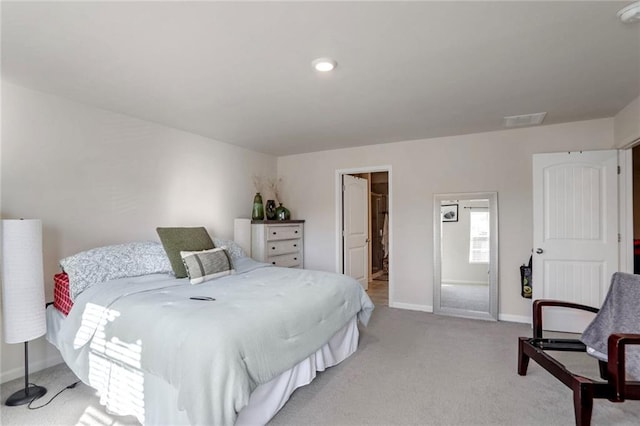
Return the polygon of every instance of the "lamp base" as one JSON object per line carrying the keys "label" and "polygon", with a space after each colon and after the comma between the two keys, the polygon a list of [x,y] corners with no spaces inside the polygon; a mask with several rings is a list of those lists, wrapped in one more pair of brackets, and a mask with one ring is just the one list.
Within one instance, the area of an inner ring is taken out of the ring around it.
{"label": "lamp base", "polygon": [[43,386],[31,385],[25,389],[18,391],[13,394],[6,400],[5,405],[10,406],[17,406],[27,404],[34,400],[39,398],[46,394],[47,390]]}

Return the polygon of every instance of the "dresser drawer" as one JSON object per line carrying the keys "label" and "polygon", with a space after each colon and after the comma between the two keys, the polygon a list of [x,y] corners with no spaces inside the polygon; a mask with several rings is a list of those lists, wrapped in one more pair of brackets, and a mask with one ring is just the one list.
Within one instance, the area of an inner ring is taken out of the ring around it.
{"label": "dresser drawer", "polygon": [[267,256],[280,255],[284,254],[297,253],[301,251],[302,243],[302,239],[292,239],[294,240],[289,240],[269,241],[266,248],[267,250]]}
{"label": "dresser drawer", "polygon": [[303,234],[304,226],[304,221],[300,220],[294,220],[292,221],[252,221],[251,226],[251,257],[258,261],[282,267],[304,268],[304,238]]}
{"label": "dresser drawer", "polygon": [[302,237],[302,227],[299,225],[289,225],[285,226],[279,225],[272,226],[267,226],[266,231],[267,235],[266,236],[267,241],[273,241],[300,238]]}
{"label": "dresser drawer", "polygon": [[293,267],[300,266],[302,262],[302,255],[299,253],[295,253],[293,254],[289,254],[269,257],[267,263],[271,263],[273,265],[281,267]]}

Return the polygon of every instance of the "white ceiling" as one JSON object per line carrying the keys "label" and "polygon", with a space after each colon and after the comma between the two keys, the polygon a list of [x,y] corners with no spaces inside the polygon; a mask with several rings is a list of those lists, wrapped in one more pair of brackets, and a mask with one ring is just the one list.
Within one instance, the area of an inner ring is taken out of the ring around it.
{"label": "white ceiling", "polygon": [[[501,129],[503,116],[547,111],[546,124],[613,116],[640,94],[640,25],[625,25],[616,18],[616,12],[630,2],[538,2],[185,2],[38,3],[2,1],[2,71],[4,80],[274,155],[282,155],[380,143],[489,131]],[[309,64],[318,56],[331,56],[339,62],[331,75],[318,75]]]}

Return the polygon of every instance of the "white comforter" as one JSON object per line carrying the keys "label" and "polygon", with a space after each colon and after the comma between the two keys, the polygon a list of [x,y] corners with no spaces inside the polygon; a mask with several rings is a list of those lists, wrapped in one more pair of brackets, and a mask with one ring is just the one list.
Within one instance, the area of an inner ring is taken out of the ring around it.
{"label": "white comforter", "polygon": [[[63,357],[79,378],[100,391],[104,385],[104,374],[96,374],[95,370],[104,368],[98,361],[105,357],[118,360],[127,368],[141,370],[161,377],[179,391],[178,408],[186,410],[191,424],[233,424],[237,414],[248,402],[250,393],[259,385],[268,381],[312,354],[355,315],[366,325],[374,306],[358,282],[344,275],[315,271],[269,267],[259,268],[197,285],[165,275],[154,275],[116,280],[93,286],[80,295],[60,330],[58,345]],[[215,301],[191,300],[195,296],[211,296]]]}

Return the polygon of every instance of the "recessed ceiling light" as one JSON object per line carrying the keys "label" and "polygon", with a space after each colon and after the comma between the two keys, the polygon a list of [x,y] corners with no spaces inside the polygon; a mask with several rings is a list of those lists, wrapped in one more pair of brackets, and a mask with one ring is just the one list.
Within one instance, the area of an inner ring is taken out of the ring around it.
{"label": "recessed ceiling light", "polygon": [[326,57],[321,57],[323,58],[318,58],[312,61],[312,65],[314,69],[320,72],[327,72],[333,70],[337,65],[336,61],[330,58]]}
{"label": "recessed ceiling light", "polygon": [[620,10],[617,14],[618,18],[624,23],[629,23],[640,22],[640,1],[635,1],[637,2],[632,3]]}

